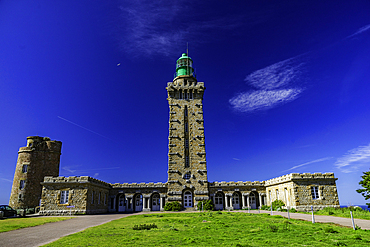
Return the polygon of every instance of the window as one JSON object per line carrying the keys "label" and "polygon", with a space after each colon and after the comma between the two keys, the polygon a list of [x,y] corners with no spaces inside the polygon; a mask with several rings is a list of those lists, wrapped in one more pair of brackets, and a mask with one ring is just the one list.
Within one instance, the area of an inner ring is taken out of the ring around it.
{"label": "window", "polygon": [[190,91],[189,98],[189,99],[193,99],[193,91]]}
{"label": "window", "polygon": [[185,167],[189,167],[189,156],[186,156],[185,159]]}
{"label": "window", "polygon": [[279,200],[279,191],[280,190],[276,189],[276,200]]}
{"label": "window", "polygon": [[20,190],[24,189],[25,185],[25,180],[20,180],[20,184],[19,188]]}
{"label": "window", "polygon": [[114,209],[114,205],[115,199],[113,196],[111,199],[111,209]]}
{"label": "window", "polygon": [[271,203],[272,201],[272,194],[270,189],[269,191],[269,197]]}
{"label": "window", "polygon": [[184,176],[184,179],[188,180],[189,178],[190,180],[191,175],[188,173],[187,172]]}
{"label": "window", "polygon": [[92,199],[91,204],[94,204],[94,191],[92,191]]}
{"label": "window", "polygon": [[98,203],[99,205],[101,201],[101,192],[99,192]]}
{"label": "window", "polygon": [[180,99],[184,98],[182,96],[182,90],[180,88],[179,93],[179,99]]}
{"label": "window", "polygon": [[28,169],[28,165],[23,165],[22,168],[22,173],[27,173]]}
{"label": "window", "polygon": [[316,200],[314,199],[319,199],[319,191],[317,186],[313,186],[311,187],[311,191],[312,199]]}
{"label": "window", "polygon": [[187,134],[188,130],[188,124],[189,123],[185,122],[185,131]]}
{"label": "window", "polygon": [[69,190],[63,190],[62,192],[61,190],[60,203],[61,204],[67,204],[69,199]]}
{"label": "window", "polygon": [[189,148],[189,140],[187,139],[185,139],[185,148]]}

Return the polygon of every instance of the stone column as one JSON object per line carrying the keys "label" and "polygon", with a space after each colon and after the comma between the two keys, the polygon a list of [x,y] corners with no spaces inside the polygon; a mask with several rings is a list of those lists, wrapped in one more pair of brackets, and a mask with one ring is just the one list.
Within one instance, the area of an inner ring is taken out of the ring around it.
{"label": "stone column", "polygon": [[143,197],[143,209],[146,209],[147,205],[146,201],[147,202],[146,200],[147,199]]}
{"label": "stone column", "polygon": [[261,206],[262,205],[262,201],[261,198],[262,198],[260,192],[259,194],[259,205]]}
{"label": "stone column", "polygon": [[245,195],[243,192],[242,197],[242,209],[245,209]]}
{"label": "stone column", "polygon": [[230,205],[230,209],[233,209],[232,198],[232,194],[230,197],[230,202],[229,200]]}
{"label": "stone column", "polygon": [[247,196],[247,207],[250,208],[250,204],[249,193]]}

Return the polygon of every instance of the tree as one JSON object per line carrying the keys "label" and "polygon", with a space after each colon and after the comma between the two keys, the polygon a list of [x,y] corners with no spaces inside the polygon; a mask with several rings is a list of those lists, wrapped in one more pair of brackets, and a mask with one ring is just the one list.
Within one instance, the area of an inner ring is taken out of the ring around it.
{"label": "tree", "polygon": [[[366,171],[368,172],[363,172],[364,175],[360,177],[364,180],[362,180],[358,183],[364,188],[356,190],[357,192],[363,194],[361,195],[365,197],[365,201],[366,200],[370,199],[370,171]],[[370,203],[366,203],[369,209],[370,207]]]}

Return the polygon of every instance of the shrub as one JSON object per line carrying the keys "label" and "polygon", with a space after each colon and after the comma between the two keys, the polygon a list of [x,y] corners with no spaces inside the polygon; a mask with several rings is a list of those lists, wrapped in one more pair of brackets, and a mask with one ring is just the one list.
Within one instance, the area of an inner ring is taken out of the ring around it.
{"label": "shrub", "polygon": [[261,208],[261,210],[269,210],[270,208],[270,206],[266,205],[262,205]]}
{"label": "shrub", "polygon": [[203,204],[203,210],[208,210],[213,211],[214,209],[214,205],[212,200],[206,200],[202,201],[199,201],[197,205],[197,209],[200,210],[202,210],[202,202]]}
{"label": "shrub", "polygon": [[288,211],[294,213],[298,211],[294,208],[292,208]]}
{"label": "shrub", "polygon": [[157,225],[153,223],[154,224],[145,224],[135,225],[133,228],[133,230],[149,230],[153,228],[158,228]]}
{"label": "shrub", "polygon": [[164,210],[167,211],[178,211],[182,210],[182,206],[179,202],[175,201],[173,202],[167,202],[165,205]]}
{"label": "shrub", "polygon": [[283,208],[281,207],[285,206],[285,203],[281,200],[276,200],[272,202],[272,204],[273,210],[277,210]]}

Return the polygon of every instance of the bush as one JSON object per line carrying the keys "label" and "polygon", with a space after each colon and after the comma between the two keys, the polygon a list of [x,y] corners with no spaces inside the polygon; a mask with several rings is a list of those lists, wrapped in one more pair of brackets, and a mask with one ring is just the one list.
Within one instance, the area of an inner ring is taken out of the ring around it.
{"label": "bush", "polygon": [[212,200],[206,200],[202,201],[199,201],[197,205],[197,209],[200,210],[202,210],[202,202],[203,204],[203,210],[208,210],[213,211],[214,209],[214,205]]}
{"label": "bush", "polygon": [[270,206],[266,205],[262,205],[261,208],[261,210],[270,210]]}
{"label": "bush", "polygon": [[149,230],[153,228],[158,228],[157,225],[153,223],[154,224],[145,224],[135,225],[133,228],[133,230]]}
{"label": "bush", "polygon": [[294,208],[292,208],[288,211],[292,213],[294,213],[298,211]]}
{"label": "bush", "polygon": [[274,210],[281,210],[282,207],[286,205],[285,204],[282,200],[276,200],[272,202],[273,211]]}
{"label": "bush", "polygon": [[167,211],[180,211],[182,210],[182,206],[179,202],[175,201],[173,202],[167,202],[165,205],[164,210]]}

